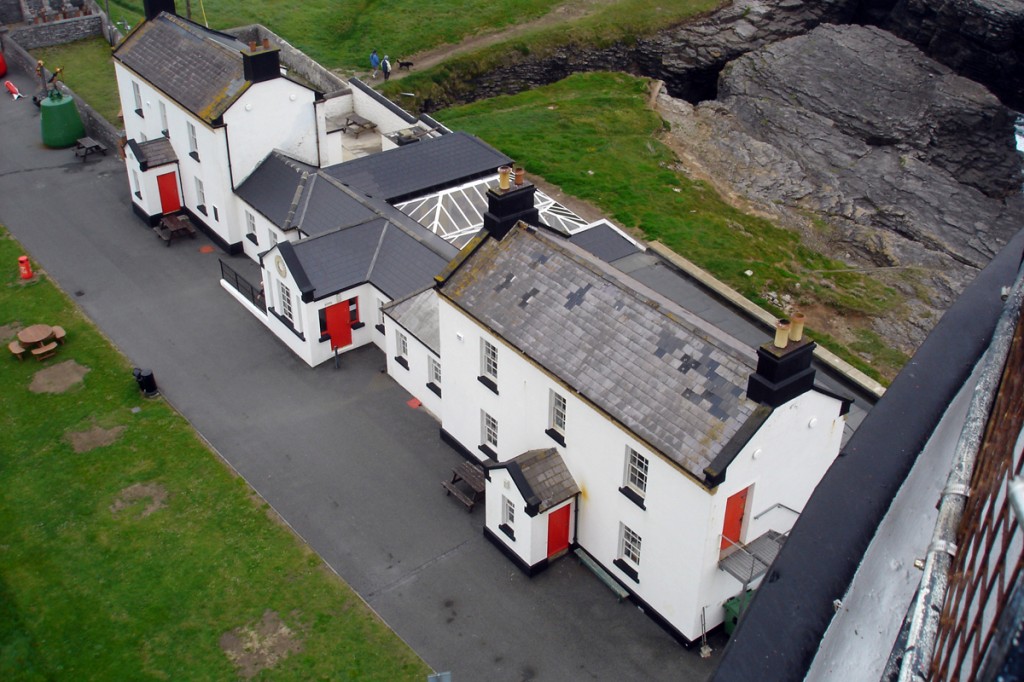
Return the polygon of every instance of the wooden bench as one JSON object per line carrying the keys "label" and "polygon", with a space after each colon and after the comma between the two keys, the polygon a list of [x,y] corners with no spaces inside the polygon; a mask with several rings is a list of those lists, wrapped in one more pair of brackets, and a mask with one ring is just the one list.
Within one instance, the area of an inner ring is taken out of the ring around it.
{"label": "wooden bench", "polygon": [[54,339],[58,344],[64,344],[66,337],[66,331],[60,326],[53,326],[52,329],[53,329]]}
{"label": "wooden bench", "polygon": [[32,354],[39,362],[56,354],[58,346],[57,341],[51,341],[45,345],[32,349]]}
{"label": "wooden bench", "polygon": [[628,597],[629,593],[613,576],[606,571],[588,554],[581,548],[576,548],[575,553],[581,563],[589,569],[608,587],[616,594],[619,602]]}
{"label": "wooden bench", "polygon": [[26,353],[26,349],[16,340],[12,340],[8,345],[9,350],[13,354],[21,361],[24,359],[24,354]]}
{"label": "wooden bench", "polygon": [[377,124],[355,113],[346,114],[345,123],[341,129],[343,133],[347,133],[353,130],[356,138],[363,132],[368,131],[372,131],[377,128]]}

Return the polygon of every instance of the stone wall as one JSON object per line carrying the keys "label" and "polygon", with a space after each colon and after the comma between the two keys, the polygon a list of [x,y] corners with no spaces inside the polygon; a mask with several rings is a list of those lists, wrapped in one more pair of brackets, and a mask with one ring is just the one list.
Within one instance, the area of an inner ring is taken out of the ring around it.
{"label": "stone wall", "polygon": [[7,24],[13,24],[23,22],[23,15],[20,0],[0,0],[0,23]]}
{"label": "stone wall", "polygon": [[28,50],[62,44],[92,37],[102,35],[102,18],[97,15],[85,16],[31,25],[11,30],[9,35],[23,48]]}
{"label": "stone wall", "polygon": [[[99,114],[80,97],[64,84],[59,84],[61,92],[73,97],[87,134],[107,146],[110,151],[114,153],[120,152],[123,133]],[[36,59],[8,34],[5,38],[5,57],[11,64],[19,67],[34,79]],[[33,87],[33,91],[24,93],[27,98],[38,93]],[[47,70],[44,75],[48,79],[51,74]]]}

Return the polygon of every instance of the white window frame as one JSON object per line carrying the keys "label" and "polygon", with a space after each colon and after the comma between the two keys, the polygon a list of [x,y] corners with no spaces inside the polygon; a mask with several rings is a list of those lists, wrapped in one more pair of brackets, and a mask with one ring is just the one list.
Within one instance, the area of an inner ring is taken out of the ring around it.
{"label": "white window frame", "polygon": [[159,108],[161,131],[165,137],[169,138],[169,129],[168,124],[166,103],[162,100],[158,102]]}
{"label": "white window frame", "polygon": [[502,502],[501,523],[511,528],[514,528],[515,518],[515,508],[514,504],[510,499],[503,495],[502,498]]}
{"label": "white window frame", "polygon": [[441,363],[435,358],[431,356],[428,356],[428,381],[439,387],[442,385]]}
{"label": "white window frame", "polygon": [[620,522],[619,545],[619,558],[628,565],[637,570],[639,569],[641,555],[642,539],[640,535],[624,524]]}
{"label": "white window frame", "polygon": [[198,176],[194,178],[197,198],[197,207],[201,207],[205,213],[206,199],[204,185],[201,179]]}
{"label": "white window frame", "polygon": [[140,88],[139,83],[135,81],[132,81],[132,88],[135,110],[140,116],[144,116]]}
{"label": "white window frame", "polygon": [[290,290],[284,281],[279,280],[278,282],[279,302],[282,316],[294,324],[294,320]]}
{"label": "white window frame", "polygon": [[387,304],[381,299],[377,299],[377,324],[383,328],[385,322],[385,318],[383,308]]}
{"label": "white window frame", "polygon": [[193,155],[196,160],[198,160],[198,150],[197,133],[195,125],[190,121],[186,121],[187,126],[189,143],[189,153]]}
{"label": "white window frame", "polygon": [[649,459],[631,447],[627,445],[625,460],[624,486],[632,490],[642,497],[646,494],[647,486],[649,478]]}
{"label": "white window frame", "polygon": [[255,217],[253,213],[245,209],[246,221],[246,226],[247,234],[251,234],[255,236],[256,232]]}
{"label": "white window frame", "polygon": [[397,332],[396,345],[396,352],[397,356],[406,359],[408,358],[408,338],[403,332]]}
{"label": "white window frame", "polygon": [[498,350],[496,346],[485,339],[481,338],[481,360],[480,365],[481,375],[496,383],[498,378]]}
{"label": "white window frame", "polygon": [[485,411],[481,409],[481,439],[482,443],[493,449],[498,447],[498,423],[496,419]]}
{"label": "white window frame", "polygon": [[278,237],[276,232],[272,229],[268,229],[268,234],[269,242],[271,247],[275,246],[278,242]]}
{"label": "white window frame", "polygon": [[562,435],[565,436],[567,402],[565,397],[556,391],[551,389],[549,393],[549,428]]}
{"label": "white window frame", "polygon": [[137,196],[141,197],[141,187],[138,174],[133,168],[131,171],[131,182],[132,190]]}

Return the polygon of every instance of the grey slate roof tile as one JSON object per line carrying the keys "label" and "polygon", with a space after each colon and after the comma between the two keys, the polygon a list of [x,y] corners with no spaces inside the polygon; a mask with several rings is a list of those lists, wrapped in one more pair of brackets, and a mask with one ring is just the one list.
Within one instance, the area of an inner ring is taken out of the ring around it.
{"label": "grey slate roof tile", "polygon": [[203,27],[173,15],[162,13],[156,17],[145,22],[129,35],[114,51],[114,57],[134,72],[144,76],[152,84],[197,117],[212,124],[225,112],[250,83],[244,79],[241,51],[247,49],[246,45],[232,37]]}
{"label": "grey slate roof tile", "polygon": [[528,498],[531,493],[539,499],[538,511],[543,512],[581,492],[579,488],[560,455],[555,448],[528,451],[510,460],[518,466],[531,490],[521,492]]}
{"label": "grey slate roof tile", "polygon": [[136,143],[134,147],[138,161],[146,168],[153,168],[168,164],[177,162],[177,157],[173,147],[168,139],[164,137],[162,137],[140,143]]}
{"label": "grey slate roof tile", "polygon": [[385,310],[404,328],[436,354],[440,356],[439,312],[434,289],[431,287],[385,306]]}
{"label": "grey slate roof tile", "polygon": [[[520,226],[499,242],[488,238],[443,284],[440,292],[591,401],[646,442],[699,478],[719,449],[730,440],[757,405],[745,397],[746,380],[754,370],[754,351],[718,330],[708,329],[694,316],[586,252],[557,237]],[[538,289],[525,309],[517,305],[527,291]],[[506,288],[498,286],[509,272],[520,273]],[[689,371],[678,371],[684,357],[690,356]],[[567,298],[578,291],[575,305],[567,307]]]}

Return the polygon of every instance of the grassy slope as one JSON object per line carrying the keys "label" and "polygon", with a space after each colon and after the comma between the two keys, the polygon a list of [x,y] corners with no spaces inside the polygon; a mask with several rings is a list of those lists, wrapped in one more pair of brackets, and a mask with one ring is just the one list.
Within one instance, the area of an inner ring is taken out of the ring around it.
{"label": "grassy slope", "polygon": [[[871,315],[899,304],[894,291],[861,274],[844,271],[844,264],[829,260],[801,246],[798,235],[731,208],[706,183],[691,181],[675,170],[673,153],[656,139],[663,125],[658,116],[646,107],[647,81],[622,74],[593,73],[576,75],[553,85],[440,112],[437,117],[451,127],[478,135],[568,193],[588,201],[625,226],[641,230],[647,239],[658,239],[753,300],[771,308],[762,297],[767,290],[789,295],[797,303],[818,302],[850,315]],[[844,356],[877,378],[880,373],[847,352]],[[899,367],[906,359],[897,354],[884,359]],[[876,362],[880,362],[881,350],[871,346]]]}
{"label": "grassy slope", "polygon": [[[0,461],[0,679],[227,679],[234,676],[232,665],[219,646],[219,637],[235,628],[257,622],[266,610],[275,610],[302,642],[302,650],[281,660],[272,671],[275,679],[423,680],[429,670],[321,561],[267,514],[243,480],[233,477],[185,421],[161,399],[141,399],[126,362],[47,278],[23,285],[15,268],[5,268],[0,283],[0,325],[58,322],[68,330],[68,340],[56,357],[42,365],[29,359],[19,363],[8,354],[0,380],[0,431],[4,438]],[[70,360],[89,368],[83,384],[60,394],[35,394],[27,389],[37,371]],[[156,483],[168,492],[167,506],[143,518],[146,498],[115,514],[110,507],[125,488],[137,483]],[[125,429],[115,444],[75,454],[66,434],[96,427]],[[14,263],[23,250],[0,228],[0,262]]]}

